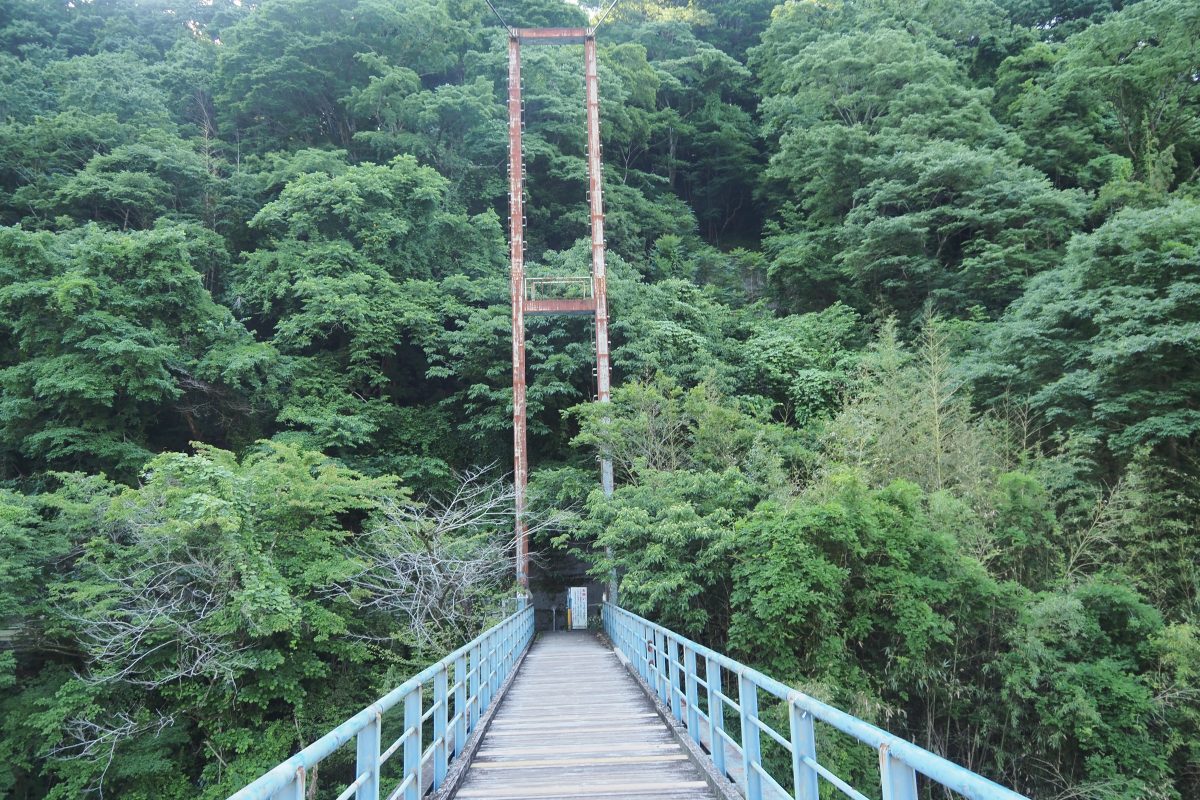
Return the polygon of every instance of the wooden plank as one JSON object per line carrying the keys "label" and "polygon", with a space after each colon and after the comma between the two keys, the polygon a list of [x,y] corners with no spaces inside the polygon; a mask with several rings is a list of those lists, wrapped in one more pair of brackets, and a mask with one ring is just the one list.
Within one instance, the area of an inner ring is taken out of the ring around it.
{"label": "wooden plank", "polygon": [[480,769],[506,769],[544,767],[551,767],[555,768],[617,764],[634,764],[657,763],[682,760],[687,757],[682,753],[666,753],[655,755],[598,756],[587,758],[556,758],[490,761],[477,759],[475,766]]}
{"label": "wooden plank", "polygon": [[455,796],[464,800],[569,800],[573,798],[605,798],[672,800],[712,800],[713,792],[657,714],[648,698],[610,650],[586,631],[543,634],[531,649],[496,715]]}
{"label": "wooden plank", "polygon": [[693,794],[698,791],[706,792],[709,786],[703,781],[686,781],[682,782],[615,782],[602,787],[582,787],[563,793],[563,787],[550,787],[538,785],[514,785],[499,791],[480,791],[461,789],[455,797],[468,798],[488,798],[492,800],[505,800],[523,798],[576,798],[609,796],[632,797],[668,797],[676,798],[709,797],[708,794]]}
{"label": "wooden plank", "polygon": [[523,747],[515,748],[495,747],[481,748],[478,752],[478,758],[488,758],[498,756],[545,755],[573,755],[593,753],[646,752],[675,749],[676,745],[671,741],[659,743],[619,743],[560,745],[555,744],[538,747]]}

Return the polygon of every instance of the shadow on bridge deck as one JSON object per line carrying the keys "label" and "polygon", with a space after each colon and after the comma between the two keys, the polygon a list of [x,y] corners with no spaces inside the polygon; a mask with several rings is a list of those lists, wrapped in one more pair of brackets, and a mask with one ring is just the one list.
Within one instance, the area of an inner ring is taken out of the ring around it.
{"label": "shadow on bridge deck", "polygon": [[498,709],[454,797],[466,800],[553,800],[571,798],[641,798],[697,800],[717,797],[655,710],[654,706],[614,653],[589,632],[544,633],[532,647]]}

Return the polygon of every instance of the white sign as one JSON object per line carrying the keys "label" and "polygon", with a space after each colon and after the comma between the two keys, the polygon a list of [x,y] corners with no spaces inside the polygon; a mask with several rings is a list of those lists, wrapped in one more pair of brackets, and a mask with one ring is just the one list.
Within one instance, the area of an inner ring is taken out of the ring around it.
{"label": "white sign", "polygon": [[570,587],[568,598],[568,609],[570,613],[570,627],[574,630],[586,629],[588,624],[587,615],[587,587]]}

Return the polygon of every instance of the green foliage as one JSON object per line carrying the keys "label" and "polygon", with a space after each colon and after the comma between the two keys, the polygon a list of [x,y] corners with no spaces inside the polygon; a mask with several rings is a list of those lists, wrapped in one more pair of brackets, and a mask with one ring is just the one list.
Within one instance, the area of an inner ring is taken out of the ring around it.
{"label": "green foliage", "polygon": [[[0,532],[7,547],[0,591],[0,618],[15,629],[24,694],[4,698],[7,708],[26,707],[30,714],[5,717],[6,740],[13,743],[17,771],[31,768],[29,757],[49,752],[43,775],[54,782],[50,797],[68,797],[97,787],[117,794],[185,796],[200,785],[202,797],[223,797],[390,686],[393,669],[402,673],[454,641],[442,641],[412,621],[379,609],[413,588],[356,585],[376,548],[400,557],[406,546],[425,556],[430,543],[407,540],[390,527],[394,508],[410,503],[394,476],[368,477],[291,445],[263,442],[240,459],[230,452],[202,446],[195,455],[168,453],[151,460],[137,488],[124,488],[78,474],[56,474],[59,489],[27,498],[6,493],[0,506]],[[477,632],[495,598],[475,593],[465,629],[453,629],[452,639]],[[463,530],[437,542],[461,558],[470,558],[481,530]],[[186,759],[185,741],[204,741],[212,762]],[[69,551],[72,563],[65,575],[52,575]],[[449,617],[465,611],[447,606],[440,611]],[[62,666],[78,665],[74,676],[58,668]]]}
{"label": "green foliage", "polygon": [[1163,747],[1162,712],[1152,674],[1156,653],[1153,641],[1164,632],[1161,616],[1127,587],[1094,580],[1067,593],[1040,597],[1021,614],[1010,638],[1012,649],[1003,660],[1004,685],[1002,695],[1012,722],[1028,731],[1029,754],[1044,761],[1047,775],[1062,786],[1072,784],[1105,797],[1175,797],[1175,792],[1164,783],[1172,747]]}
{"label": "green foliage", "polygon": [[224,255],[218,236],[197,227],[163,223],[148,232],[116,233],[89,226],[60,234],[26,232],[16,228],[0,229],[0,326],[10,344],[0,349],[0,428],[3,432],[0,447],[10,476],[31,468],[87,468],[129,477],[155,449],[181,447],[191,438],[234,439],[254,430],[250,412],[269,397],[278,360],[271,346],[257,343],[225,307],[215,303],[203,285],[203,274],[220,268]]}
{"label": "green foliage", "polygon": [[[1034,797],[1178,800],[1198,796],[1200,421],[1196,407],[1200,14],[1189,0],[621,0],[598,34],[613,403],[593,405],[593,331],[587,318],[526,319],[531,500],[560,523],[535,532],[548,586],[587,560],[597,578],[617,571],[623,603]],[[465,532],[408,495],[464,492],[461,471],[512,458],[505,35],[482,0],[46,1],[2,0],[0,4],[0,795],[28,798],[85,796],[221,798],[484,625],[509,580],[510,492],[490,483]],[[580,48],[526,48],[522,52],[528,275],[586,276],[591,266]],[[590,10],[564,0],[496,0],[511,24],[586,26]],[[876,780],[873,754],[830,735],[818,741],[822,761],[865,786]],[[431,603],[389,571],[397,563],[453,586],[455,600]],[[613,456],[619,480],[611,500],[594,489],[596,454]]]}
{"label": "green foliage", "polygon": [[1084,86],[1111,110],[1117,124],[1113,136],[1119,135],[1120,153],[1134,159],[1140,180],[1159,190],[1173,188],[1179,175],[1188,175],[1197,164],[1200,123],[1195,112],[1200,95],[1195,76],[1195,53],[1200,43],[1200,13],[1192,3],[1163,0],[1134,4],[1072,38],[1061,63],[1058,79],[1073,86]]}
{"label": "green foliage", "polygon": [[857,386],[827,430],[827,449],[836,462],[860,466],[876,485],[883,485],[906,477],[932,493],[951,488],[965,496],[978,499],[1003,463],[997,434],[987,419],[976,417],[963,390],[963,382],[955,373],[946,330],[936,319],[927,316],[916,353],[899,341],[894,323],[887,322],[861,362]]}
{"label": "green foliage", "polygon": [[731,531],[737,518],[786,485],[786,468],[795,451],[790,430],[764,420],[761,409],[736,406],[705,383],[685,391],[665,375],[650,383],[628,383],[614,390],[612,408],[594,404],[573,409],[580,419],[580,432],[573,444],[597,448],[611,457],[624,483],[609,500],[594,491],[588,499],[588,512],[582,531],[585,540],[594,537],[594,573],[605,576],[615,569],[621,574],[621,602],[639,613],[649,613],[687,634],[716,641],[728,624],[727,596],[730,584]]}
{"label": "green foliage", "polygon": [[995,314],[1018,296],[1027,277],[1048,267],[1081,219],[1083,208],[1078,195],[1054,190],[1035,170],[1019,165],[1012,155],[1020,147],[989,113],[987,93],[969,86],[965,71],[931,41],[904,29],[883,28],[869,33],[824,33],[788,62],[775,91],[762,104],[767,132],[778,138],[778,149],[767,168],[768,188],[779,210],[765,240],[773,280],[793,306],[806,307],[840,299],[859,307],[891,308],[907,322],[915,318],[928,299],[955,316],[980,306]]}
{"label": "green foliage", "polygon": [[993,393],[1006,387],[1025,396],[1050,427],[1101,442],[1106,450],[1094,457],[1127,459],[1139,446],[1148,445],[1171,457],[1200,431],[1200,415],[1193,406],[1197,391],[1194,349],[1198,340],[1197,276],[1200,205],[1180,200],[1151,211],[1124,210],[1094,233],[1075,239],[1062,266],[1037,278],[990,336],[990,346],[979,372]]}
{"label": "green foliage", "polygon": [[843,398],[850,388],[859,359],[861,340],[860,318],[854,311],[841,304],[836,304],[820,312],[773,319],[756,324],[752,334],[743,344],[742,361],[754,376],[756,393],[772,398],[783,407],[784,416],[802,426],[830,415],[840,408]]}

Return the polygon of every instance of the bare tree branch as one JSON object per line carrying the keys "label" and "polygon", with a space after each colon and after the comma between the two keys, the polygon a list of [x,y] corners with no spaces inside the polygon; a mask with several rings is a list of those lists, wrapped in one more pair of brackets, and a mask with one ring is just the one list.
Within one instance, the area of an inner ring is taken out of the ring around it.
{"label": "bare tree branch", "polygon": [[[446,497],[386,504],[375,525],[362,537],[354,552],[363,567],[336,588],[336,592],[362,608],[383,612],[405,625],[415,644],[427,647],[435,642],[459,640],[477,625],[481,604],[493,602],[496,594],[511,580],[515,550],[513,512],[515,488],[489,466],[456,474],[456,488]],[[538,515],[526,514],[531,535],[543,529],[558,527],[561,517],[556,513]]]}

